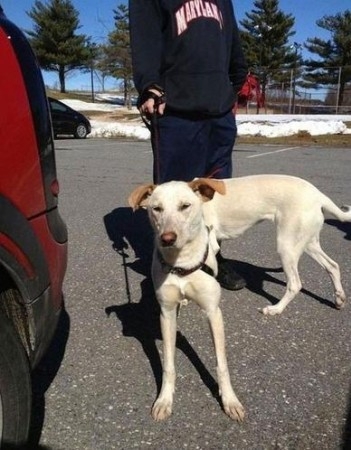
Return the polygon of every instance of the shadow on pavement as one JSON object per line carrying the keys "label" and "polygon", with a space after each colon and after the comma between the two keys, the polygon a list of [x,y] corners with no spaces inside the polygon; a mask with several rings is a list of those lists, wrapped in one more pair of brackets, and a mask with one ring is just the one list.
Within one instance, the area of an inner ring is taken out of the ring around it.
{"label": "shadow on pavement", "polygon": [[333,226],[337,228],[344,233],[345,233],[344,239],[349,240],[351,240],[351,223],[347,222],[341,222],[337,220],[329,219],[325,222],[329,225]]}
{"label": "shadow on pavement", "polygon": [[45,394],[53,381],[61,365],[65,352],[66,345],[68,340],[70,327],[70,319],[67,312],[64,308],[61,313],[55,334],[49,347],[45,355],[33,372],[32,381],[33,394],[32,411],[32,420],[30,428],[28,445],[25,448],[29,450],[51,450],[50,447],[39,445],[42,430],[45,418]]}
{"label": "shadow on pavement", "polygon": [[[134,211],[128,207],[122,207],[114,210],[103,218],[107,234],[111,242],[113,248],[122,258],[124,269],[128,267],[141,274],[150,277],[150,270],[153,248],[153,232],[149,222],[146,210],[142,209]],[[133,262],[127,262],[130,257]],[[129,292],[129,287],[127,284],[127,292]],[[125,281],[128,282],[128,277]]]}
{"label": "shadow on pavement", "polygon": [[[268,293],[264,288],[264,283],[268,282],[280,285],[283,287],[281,297],[283,295],[286,285],[284,273],[284,281],[281,280],[271,275],[271,273],[283,273],[282,268],[268,268],[255,266],[246,262],[234,261],[233,264],[238,273],[244,277],[247,283],[247,289],[256,294],[267,299],[273,305],[277,303],[280,299],[277,298]],[[334,302],[323,298],[306,289],[302,288],[300,292],[308,296],[321,303],[336,309]],[[325,277],[325,282],[329,283],[329,278]],[[324,270],[321,267],[322,275]]]}
{"label": "shadow on pavement", "polygon": [[52,448],[47,446],[35,445],[31,444],[23,446],[20,445],[20,446],[10,444],[2,443],[1,446],[1,450],[55,450]]}
{"label": "shadow on pavement", "polygon": [[350,386],[349,397],[347,414],[345,426],[343,432],[343,444],[341,448],[341,450],[347,450],[351,449],[351,384]]}

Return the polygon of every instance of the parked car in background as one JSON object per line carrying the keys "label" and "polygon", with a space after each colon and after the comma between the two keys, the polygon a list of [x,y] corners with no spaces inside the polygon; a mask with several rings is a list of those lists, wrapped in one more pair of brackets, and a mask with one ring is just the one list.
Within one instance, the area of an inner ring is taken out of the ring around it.
{"label": "parked car in background", "polygon": [[51,113],[54,134],[55,138],[59,135],[72,135],[76,138],[82,139],[87,137],[87,135],[91,133],[91,125],[89,120],[84,115],[77,111],[71,108],[62,102],[54,98],[48,97]]}
{"label": "parked car in background", "polygon": [[22,448],[27,442],[30,426],[32,402],[32,372],[47,350],[63,310],[62,286],[67,264],[67,228],[58,211],[59,184],[57,179],[53,137],[49,106],[41,73],[33,52],[25,36],[13,23],[8,20],[0,5],[0,51],[2,68],[0,82],[1,105],[0,112],[0,321],[0,448]]}

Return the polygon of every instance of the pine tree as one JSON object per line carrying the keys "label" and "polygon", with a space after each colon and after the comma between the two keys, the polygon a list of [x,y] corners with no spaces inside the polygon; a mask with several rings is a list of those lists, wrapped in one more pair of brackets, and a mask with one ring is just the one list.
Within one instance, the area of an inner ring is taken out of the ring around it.
{"label": "pine tree", "polygon": [[[258,75],[261,83],[263,95],[265,95],[266,87],[268,80],[278,83],[286,82],[287,86],[289,82],[291,69],[296,68],[300,64],[301,60],[300,56],[295,50],[294,46],[288,45],[289,38],[295,34],[292,28],[295,22],[293,15],[283,13],[279,8],[279,0],[255,0],[254,7],[251,12],[246,13],[246,18],[240,21],[240,25],[244,28],[241,32],[243,47],[250,69],[250,71]],[[282,70],[285,66],[286,70]]]}
{"label": "pine tree", "polygon": [[316,59],[310,59],[305,62],[308,73],[305,77],[310,86],[316,88],[322,85],[339,85],[337,104],[339,106],[343,105],[346,86],[351,80],[351,10],[346,10],[345,12],[337,14],[333,16],[325,16],[316,22],[317,26],[331,32],[331,37],[328,41],[317,37],[307,39],[305,46],[310,52],[315,54],[320,58]]}
{"label": "pine tree", "polygon": [[115,78],[122,80],[122,84],[124,95],[124,102],[126,106],[131,106],[131,96],[133,84],[132,81],[132,65],[129,30],[129,11],[127,6],[121,3],[114,12],[115,26],[114,30],[108,34],[108,43],[105,48],[105,66],[107,69],[109,74]]}
{"label": "pine tree", "polygon": [[44,70],[58,72],[60,87],[61,92],[65,92],[65,81],[67,73],[73,70],[81,68],[87,65],[91,58],[86,36],[82,34],[77,34],[77,30],[80,28],[79,19],[79,14],[72,4],[71,0],[50,0],[47,5],[40,1],[36,0],[33,7],[27,14],[34,22],[34,29],[27,32],[31,44],[37,56],[40,65]]}

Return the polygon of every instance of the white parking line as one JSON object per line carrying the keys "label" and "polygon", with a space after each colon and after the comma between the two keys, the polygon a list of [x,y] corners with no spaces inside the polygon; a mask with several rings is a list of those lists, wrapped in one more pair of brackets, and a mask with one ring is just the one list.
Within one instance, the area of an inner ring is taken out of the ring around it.
{"label": "white parking line", "polygon": [[299,149],[303,147],[297,146],[295,147],[293,147],[285,148],[273,151],[257,154],[249,156],[246,157],[249,158],[254,158],[264,156],[271,154],[273,154],[288,151],[296,149]]}

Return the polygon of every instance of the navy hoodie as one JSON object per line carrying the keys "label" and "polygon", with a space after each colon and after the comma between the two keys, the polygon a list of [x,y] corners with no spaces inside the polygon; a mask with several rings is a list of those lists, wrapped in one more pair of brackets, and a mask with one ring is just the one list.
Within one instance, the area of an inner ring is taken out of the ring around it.
{"label": "navy hoodie", "polygon": [[240,42],[238,30],[231,0],[129,0],[130,28],[134,81],[136,88],[140,94],[153,84],[159,85],[165,90],[167,108],[178,112],[199,113],[212,116],[224,114],[232,108],[235,102],[237,93],[243,84],[247,73],[247,66]]}

